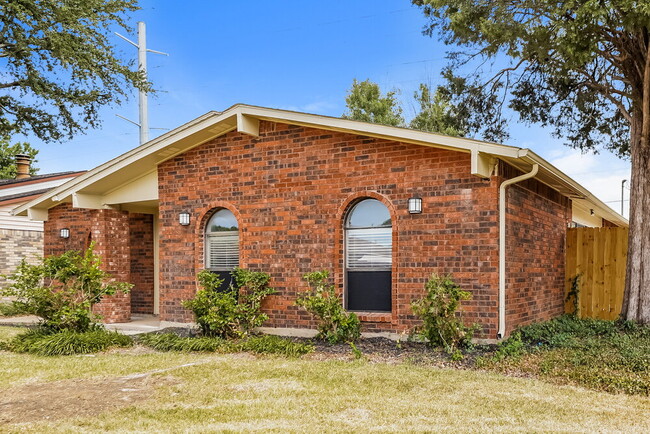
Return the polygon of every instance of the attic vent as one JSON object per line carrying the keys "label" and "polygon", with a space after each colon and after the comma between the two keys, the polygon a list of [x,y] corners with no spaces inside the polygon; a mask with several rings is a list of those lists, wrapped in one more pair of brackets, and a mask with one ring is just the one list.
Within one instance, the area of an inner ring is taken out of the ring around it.
{"label": "attic vent", "polygon": [[180,150],[180,149],[173,147],[171,147],[158,153],[158,155],[163,157],[167,157],[174,154],[178,153]]}

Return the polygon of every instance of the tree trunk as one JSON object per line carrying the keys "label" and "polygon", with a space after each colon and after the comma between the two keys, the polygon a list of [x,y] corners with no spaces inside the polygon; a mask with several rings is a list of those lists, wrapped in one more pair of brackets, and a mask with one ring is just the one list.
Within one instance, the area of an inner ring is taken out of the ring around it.
{"label": "tree trunk", "polygon": [[650,180],[648,176],[650,157],[647,140],[642,140],[640,116],[634,116],[631,128],[631,150],[632,164],[630,196],[630,225],[625,292],[622,314],[624,319],[650,324]]}
{"label": "tree trunk", "polygon": [[621,314],[622,318],[644,324],[650,324],[650,150],[650,46],[646,56],[642,99],[642,103],[635,106],[633,111],[631,127],[631,172],[630,205],[630,227],[625,290],[623,306]]}

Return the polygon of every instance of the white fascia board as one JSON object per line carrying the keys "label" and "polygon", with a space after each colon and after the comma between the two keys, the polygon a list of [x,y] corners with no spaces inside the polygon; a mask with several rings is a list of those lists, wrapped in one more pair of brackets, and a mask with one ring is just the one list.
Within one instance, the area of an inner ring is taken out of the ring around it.
{"label": "white fascia board", "polygon": [[379,137],[404,142],[468,152],[475,150],[492,154],[514,157],[522,149],[520,148],[464,138],[414,130],[408,128],[388,126],[339,118],[252,106],[240,105],[237,109],[243,114],[266,120],[289,123],[311,127],[320,127],[324,129],[337,130],[369,136]]}
{"label": "white fascia board", "polygon": [[557,179],[568,188],[576,193],[576,196],[581,196],[593,206],[600,216],[614,223],[625,227],[629,226],[629,221],[615,211],[595,196],[584,187],[547,161],[532,151],[528,150],[522,157],[532,164],[538,164]]}
{"label": "white fascia board", "polygon": [[35,207],[51,199],[55,202],[72,194],[90,185],[98,179],[130,164],[147,155],[158,151],[176,141],[197,132],[207,128],[212,125],[232,116],[232,114],[210,112],[165,134],[103,164],[63,184],[38,198],[31,201],[14,210],[14,216],[30,208]]}

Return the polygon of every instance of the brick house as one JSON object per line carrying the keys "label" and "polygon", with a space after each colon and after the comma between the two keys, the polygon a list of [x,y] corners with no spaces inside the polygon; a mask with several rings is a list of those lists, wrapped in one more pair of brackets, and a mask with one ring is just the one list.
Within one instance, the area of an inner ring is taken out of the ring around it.
{"label": "brick house", "polygon": [[[20,163],[18,176],[14,179],[6,179],[0,180],[0,275],[12,273],[23,259],[30,261],[43,255],[43,221],[32,221],[25,216],[12,216],[12,209],[25,204],[31,200],[78,175],[83,172],[64,172],[29,176],[29,159],[18,155]],[[0,287],[6,283],[0,278]]]}
{"label": "brick house", "polygon": [[[416,324],[409,305],[413,299],[422,295],[424,283],[431,272],[450,275],[474,296],[462,306],[467,321],[481,324],[483,338],[504,337],[517,326],[552,317],[563,313],[565,232],[570,224],[626,226],[627,221],[567,176],[530,150],[466,139],[309,114],[237,104],[223,112],[211,112],[94,169],[14,211],[45,222],[45,254],[56,254],[68,249],[82,249],[94,240],[107,268],[117,278],[135,284],[131,294],[102,302],[101,311],[109,322],[128,321],[132,313],[151,313],[164,321],[188,322],[192,315],[180,305],[197,291],[196,272],[208,268],[225,275],[235,266],[268,272],[279,294],[269,297],[263,308],[271,316],[266,326],[293,330],[314,327],[308,314],[293,304],[298,293],[306,290],[303,274],[319,269],[329,269],[348,309],[358,312],[365,332],[404,332]],[[69,237],[61,238],[61,229],[69,230]]]}

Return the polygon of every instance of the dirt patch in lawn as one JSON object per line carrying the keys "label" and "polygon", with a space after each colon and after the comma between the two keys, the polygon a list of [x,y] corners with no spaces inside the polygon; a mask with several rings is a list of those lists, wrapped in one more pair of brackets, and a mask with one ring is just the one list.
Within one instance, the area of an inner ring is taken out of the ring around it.
{"label": "dirt patch in lawn", "polygon": [[156,387],[177,382],[173,376],[160,376],[143,375],[112,378],[97,380],[66,380],[47,383],[41,383],[29,384],[4,391],[0,399],[0,424],[34,422],[46,420],[53,420],[96,415],[105,411],[123,408],[151,397]]}
{"label": "dirt patch in lawn", "polygon": [[[438,348],[432,348],[420,342],[398,342],[384,338],[366,338],[358,340],[355,344],[356,349],[360,352],[361,357],[371,362],[395,364],[402,363],[409,363],[442,367],[469,368],[474,367],[476,357],[483,355],[492,349],[487,347],[476,348],[466,354],[461,361],[453,361],[447,353]],[[357,358],[359,353],[355,354],[350,344],[330,344],[320,341],[314,341],[315,351],[305,357],[314,360],[349,360]]]}

